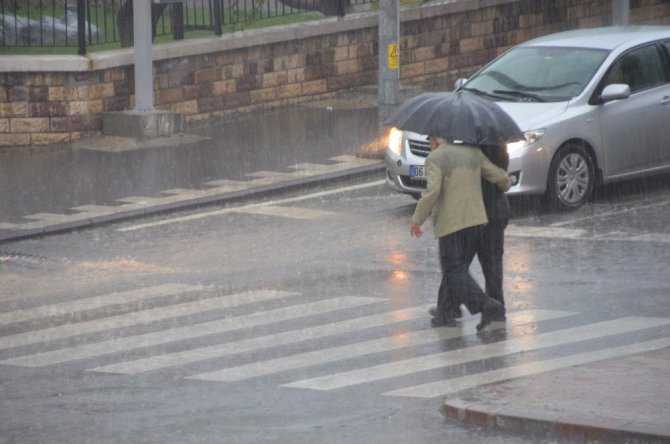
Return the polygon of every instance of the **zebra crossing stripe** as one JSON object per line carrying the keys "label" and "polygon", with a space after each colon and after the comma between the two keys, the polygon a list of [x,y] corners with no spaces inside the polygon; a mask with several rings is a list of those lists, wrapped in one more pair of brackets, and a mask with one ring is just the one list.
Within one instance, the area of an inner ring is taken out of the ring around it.
{"label": "zebra crossing stripe", "polygon": [[430,398],[459,392],[463,390],[486,384],[533,375],[618,357],[652,351],[670,347],[670,338],[661,338],[653,340],[582,353],[569,356],[538,361],[471,375],[410,387],[385,393],[383,395],[409,397]]}
{"label": "zebra crossing stripe", "polygon": [[[407,333],[326,349],[321,349],[280,358],[257,362],[246,365],[193,375],[186,378],[211,381],[235,381],[279,372],[293,369],[316,365],[377,353],[463,336],[462,328],[432,328],[430,329]],[[508,315],[508,322],[513,325],[573,315],[576,313],[560,311],[533,310],[510,313]],[[477,320],[473,318],[463,323],[463,326],[474,324]]]}
{"label": "zebra crossing stripe", "polygon": [[162,344],[235,330],[257,326],[349,308],[375,303],[384,302],[385,299],[347,296],[308,303],[293,305],[277,309],[258,312],[251,314],[217,320],[193,325],[93,343],[41,353],[3,360],[0,364],[5,364],[19,366],[34,367],[66,362],[144,347]]}
{"label": "zebra crossing stripe", "polygon": [[204,347],[130,361],[89,369],[89,371],[125,374],[131,374],[191,363],[208,359],[222,357],[238,353],[246,353],[257,350],[300,342],[363,329],[382,326],[427,316],[427,310],[435,304],[428,304],[423,306],[415,307],[367,316],[290,331]]}
{"label": "zebra crossing stripe", "polygon": [[206,287],[199,285],[170,284],[165,284],[156,286],[134,289],[129,291],[115,292],[78,300],[46,305],[0,313],[0,325],[28,321],[48,317],[60,316],[76,312],[96,309],[128,303],[146,300],[154,298],[202,290]]}
{"label": "zebra crossing stripe", "polygon": [[670,324],[670,319],[661,318],[627,317],[563,330],[555,331],[504,341],[486,344],[379,365],[295,382],[283,385],[287,387],[322,390],[330,390],[439,368],[495,357],[577,342],[661,326]]}
{"label": "zebra crossing stripe", "polygon": [[0,337],[0,349],[16,347],[70,337],[83,334],[99,332],[112,329],[137,325],[225,308],[286,297],[298,294],[271,290],[261,290],[204,299],[171,305],[167,307],[154,308],[87,321],[42,329],[9,336]]}

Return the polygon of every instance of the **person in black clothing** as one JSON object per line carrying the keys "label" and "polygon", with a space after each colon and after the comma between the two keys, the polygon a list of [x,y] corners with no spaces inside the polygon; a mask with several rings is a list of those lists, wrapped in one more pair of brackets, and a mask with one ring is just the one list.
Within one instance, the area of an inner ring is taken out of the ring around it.
{"label": "person in black clothing", "polygon": [[[507,196],[498,187],[482,180],[482,190],[488,221],[483,230],[477,246],[477,254],[485,279],[485,291],[488,296],[496,300],[504,306],[503,279],[504,232],[507,226],[511,211]],[[479,147],[492,163],[506,170],[509,163],[509,156],[505,146],[496,146],[487,145]]]}

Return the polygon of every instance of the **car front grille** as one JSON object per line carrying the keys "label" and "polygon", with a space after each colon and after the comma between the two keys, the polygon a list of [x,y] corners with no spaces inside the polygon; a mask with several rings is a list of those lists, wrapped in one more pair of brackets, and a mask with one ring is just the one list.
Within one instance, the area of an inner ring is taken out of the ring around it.
{"label": "car front grille", "polygon": [[430,154],[430,143],[427,141],[414,140],[410,139],[408,142],[411,153],[417,156],[426,157]]}
{"label": "car front grille", "polygon": [[426,188],[427,184],[426,180],[420,179],[413,179],[409,177],[411,176],[401,175],[400,178],[404,186],[414,188],[422,188],[422,189]]}

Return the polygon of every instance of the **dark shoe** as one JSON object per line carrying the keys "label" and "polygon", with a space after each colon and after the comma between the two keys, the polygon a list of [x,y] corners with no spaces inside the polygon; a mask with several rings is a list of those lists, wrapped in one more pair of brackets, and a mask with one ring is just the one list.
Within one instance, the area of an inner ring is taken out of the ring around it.
{"label": "dark shoe", "polygon": [[484,302],[481,313],[481,318],[480,323],[476,326],[477,332],[481,331],[485,328],[492,322],[500,320],[505,319],[505,309],[503,305],[493,299],[487,297]]}
{"label": "dark shoe", "polygon": [[[462,318],[463,314],[460,308],[460,307],[450,313],[451,315],[454,319],[458,319]],[[429,310],[429,314],[434,317],[437,316],[437,308],[432,306]]]}
{"label": "dark shoe", "polygon": [[493,320],[493,322],[505,322],[506,318],[505,314],[506,312],[506,308],[504,302],[501,298],[491,298],[498,302],[503,306],[503,314],[501,315],[496,315]]}
{"label": "dark shoe", "polygon": [[435,317],[434,316],[431,320],[431,325],[434,327],[457,327],[458,324],[456,323],[455,319],[451,318],[447,318],[443,320],[439,320]]}
{"label": "dark shoe", "polygon": [[493,317],[492,322],[506,322],[506,316],[504,313],[501,315],[497,315]]}

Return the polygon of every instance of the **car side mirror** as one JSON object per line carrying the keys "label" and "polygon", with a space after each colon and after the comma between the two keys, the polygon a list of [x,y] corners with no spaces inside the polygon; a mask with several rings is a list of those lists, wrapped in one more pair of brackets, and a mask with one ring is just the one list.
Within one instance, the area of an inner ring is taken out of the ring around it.
{"label": "car side mirror", "polygon": [[456,80],[454,84],[454,89],[455,91],[460,89],[467,81],[467,79],[465,78],[460,78]]}
{"label": "car side mirror", "polygon": [[602,92],[600,96],[601,103],[604,103],[615,100],[627,99],[631,94],[630,87],[626,84],[610,84],[605,87]]}

